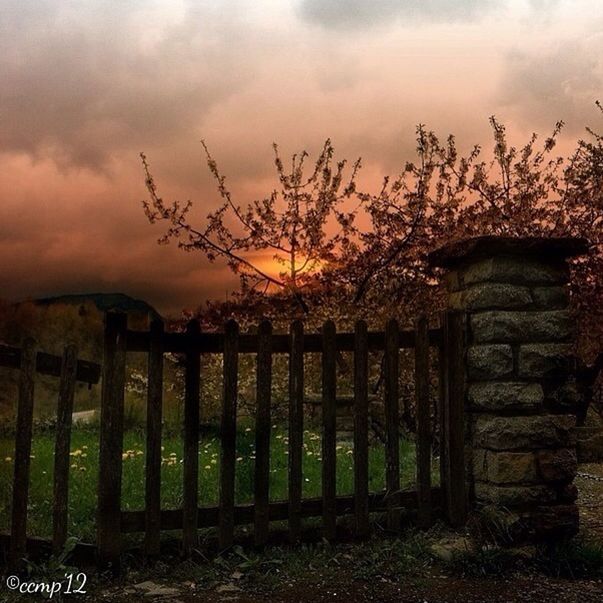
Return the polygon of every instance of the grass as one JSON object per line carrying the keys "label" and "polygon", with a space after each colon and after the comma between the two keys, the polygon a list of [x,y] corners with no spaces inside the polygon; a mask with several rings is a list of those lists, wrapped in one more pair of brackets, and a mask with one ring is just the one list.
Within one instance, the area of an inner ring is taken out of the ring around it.
{"label": "grass", "polygon": [[[69,503],[69,535],[86,542],[94,542],[97,486],[99,436],[95,428],[74,428],[72,434]],[[44,431],[33,436],[28,514],[28,535],[46,537],[51,535],[54,435],[53,431]],[[145,434],[140,430],[129,430],[124,435],[123,475],[122,482],[122,510],[140,510],[144,508]],[[166,509],[182,507],[182,440],[179,435],[169,434],[163,437],[161,505]],[[219,438],[214,434],[201,435],[199,451],[199,500],[201,505],[217,505],[219,472]],[[238,503],[252,502],[254,474],[254,431],[243,425],[237,435],[236,498]],[[287,484],[288,446],[286,426],[274,425],[272,431],[270,481],[271,500],[287,499]],[[303,475],[303,497],[313,497],[321,495],[321,438],[319,432],[306,429],[304,436]],[[12,439],[0,439],[0,530],[7,530],[11,500],[14,446]],[[337,495],[351,494],[353,490],[353,451],[351,443],[337,443]],[[385,451],[382,445],[371,445],[369,453],[369,487],[371,491],[384,490]],[[415,448],[412,442],[400,440],[401,479],[403,487],[413,486],[415,478]]]}
{"label": "grass", "polygon": [[515,571],[532,571],[555,578],[583,579],[592,579],[603,578],[603,543],[585,534],[580,534],[570,540],[563,540],[531,546],[515,548],[501,546],[487,542],[474,541],[472,548],[454,553],[450,561],[444,563],[445,569],[453,575],[473,578],[511,575]]}

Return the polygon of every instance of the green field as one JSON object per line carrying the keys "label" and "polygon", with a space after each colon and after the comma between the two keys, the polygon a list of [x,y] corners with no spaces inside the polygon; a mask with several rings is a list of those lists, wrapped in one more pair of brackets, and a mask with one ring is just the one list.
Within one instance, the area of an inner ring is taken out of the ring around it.
{"label": "green field", "polygon": [[[87,542],[94,542],[98,461],[98,431],[90,428],[74,428],[72,435],[69,504],[69,534]],[[28,527],[28,535],[47,537],[51,534],[54,433],[47,431],[35,435],[32,448]],[[145,437],[143,431],[133,430],[125,433],[124,440],[122,502],[122,510],[140,510],[144,508],[144,491]],[[182,501],[182,441],[179,435],[168,435],[163,437],[162,487],[161,496],[162,508],[180,508]],[[201,505],[216,504],[218,499],[219,457],[219,441],[216,435],[201,435],[199,451],[199,499]],[[237,434],[236,497],[238,503],[251,502],[253,498],[254,450],[254,433],[250,427],[243,427]],[[274,425],[272,430],[270,495],[272,500],[287,499],[287,461],[288,447],[286,426]],[[303,475],[303,497],[321,496],[321,440],[319,432],[306,429],[304,436]],[[0,530],[5,531],[9,528],[14,448],[12,439],[0,439]],[[353,493],[353,451],[351,443],[337,444],[337,495]],[[384,449],[382,445],[371,445],[369,460],[370,490],[377,491],[384,489]],[[412,442],[400,440],[402,487],[411,487],[415,479],[415,448]]]}

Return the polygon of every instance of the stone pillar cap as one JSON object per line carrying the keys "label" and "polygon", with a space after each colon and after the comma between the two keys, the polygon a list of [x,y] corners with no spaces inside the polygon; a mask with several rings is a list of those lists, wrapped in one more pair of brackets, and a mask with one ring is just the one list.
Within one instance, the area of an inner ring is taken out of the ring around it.
{"label": "stone pillar cap", "polygon": [[428,255],[429,265],[433,267],[451,267],[469,259],[487,258],[496,255],[540,257],[544,260],[548,259],[561,260],[571,257],[586,254],[589,248],[588,242],[585,238],[569,237],[522,237],[487,235],[462,239],[449,243],[435,250]]}

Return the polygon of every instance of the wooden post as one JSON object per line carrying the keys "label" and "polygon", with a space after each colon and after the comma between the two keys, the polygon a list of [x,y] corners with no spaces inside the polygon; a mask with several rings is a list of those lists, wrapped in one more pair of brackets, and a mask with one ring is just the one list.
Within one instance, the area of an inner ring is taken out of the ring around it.
{"label": "wooden post", "polygon": [[145,527],[145,554],[150,557],[157,557],[160,553],[160,509],[162,421],[163,385],[163,346],[162,339],[164,331],[164,323],[160,320],[153,320],[150,326],[150,343],[148,357],[147,425],[146,448]]}
{"label": "wooden post", "polygon": [[322,421],[323,425],[322,444],[322,485],[323,507],[323,519],[324,535],[327,540],[334,540],[336,536],[336,329],[333,321],[326,321],[323,327],[322,378]]}
{"label": "wooden post", "polygon": [[461,526],[466,522],[467,512],[467,497],[465,473],[465,418],[464,414],[465,394],[465,317],[463,313],[457,312],[450,312],[448,316],[447,341],[447,364],[448,374],[447,418],[449,426],[449,433],[447,457],[448,475],[447,501],[449,522],[454,526]]}
{"label": "wooden post", "polygon": [[291,543],[296,543],[299,539],[301,524],[302,477],[303,422],[304,376],[304,329],[302,321],[295,321],[290,328],[289,375],[289,453],[288,457],[289,479],[288,491],[289,501],[289,537]]}
{"label": "wooden post", "polygon": [[268,538],[269,526],[269,487],[270,465],[270,416],[272,365],[271,340],[272,334],[272,326],[270,322],[264,321],[259,325],[258,338],[258,350],[256,362],[257,384],[256,407],[255,484],[254,519],[255,545],[260,546],[265,544]]}
{"label": "wooden post", "polygon": [[415,390],[416,412],[416,429],[417,441],[416,445],[417,467],[418,521],[420,527],[429,527],[431,523],[432,512],[431,505],[431,419],[429,389],[429,346],[428,323],[425,316],[421,316],[417,321],[415,329]]}
{"label": "wooden post", "polygon": [[26,556],[27,534],[27,511],[31,447],[34,397],[34,385],[36,366],[36,358],[35,341],[31,338],[27,338],[23,343],[21,354],[17,416],[14,461],[14,472],[12,501],[11,542],[10,540],[9,567],[14,570],[21,568],[22,559]]}
{"label": "wooden post", "polygon": [[369,523],[368,446],[368,351],[367,326],[365,321],[358,321],[355,326],[354,377],[354,484],[356,536],[364,539],[369,533]]}
{"label": "wooden post", "polygon": [[122,313],[110,312],[105,314],[105,335],[102,392],[101,397],[101,410],[98,499],[97,538],[98,559],[101,567],[110,568],[115,572],[119,571],[121,540],[120,524],[123,438],[124,390],[125,386],[127,315]]}
{"label": "wooden post", "polygon": [[399,340],[398,323],[394,318],[387,322],[385,330],[385,409],[386,431],[386,485],[387,497],[386,501],[387,513],[387,529],[396,532],[400,530],[400,507],[399,503],[400,485],[399,438]]}
{"label": "wooden post", "polygon": [[236,416],[238,388],[238,349],[239,329],[237,324],[233,319],[226,323],[224,336],[223,399],[221,429],[220,499],[219,504],[219,536],[220,546],[223,550],[232,546],[234,535],[235,472],[236,458]]}
{"label": "wooden post", "polygon": [[189,556],[197,544],[198,506],[198,468],[199,446],[200,388],[200,354],[198,346],[194,343],[199,340],[200,330],[198,321],[192,320],[187,324],[188,350],[186,355],[184,416],[184,443],[183,476],[183,556]]}
{"label": "wooden post", "polygon": [[439,406],[438,419],[439,443],[439,466],[440,478],[441,500],[442,509],[445,517],[448,517],[448,497],[449,463],[448,459],[449,437],[448,396],[448,333],[449,329],[448,320],[448,314],[444,311],[440,316],[441,337],[438,352],[438,366],[439,378],[438,401]]}
{"label": "wooden post", "polygon": [[68,508],[68,499],[71,431],[77,366],[77,346],[68,344],[64,351],[62,362],[57,409],[57,416],[55,440],[53,500],[53,553],[58,556],[64,548],[67,536]]}

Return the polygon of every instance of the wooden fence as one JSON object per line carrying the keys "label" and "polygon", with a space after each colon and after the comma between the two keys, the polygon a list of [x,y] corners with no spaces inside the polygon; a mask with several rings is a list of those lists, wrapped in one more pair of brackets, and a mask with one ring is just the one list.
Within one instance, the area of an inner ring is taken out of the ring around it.
{"label": "wooden fence", "polygon": [[98,383],[101,369],[100,365],[77,359],[77,349],[72,344],[66,347],[62,358],[36,350],[36,342],[28,337],[20,348],[0,344],[0,367],[20,369],[15,437],[14,470],[12,494],[11,525],[8,560],[11,567],[17,567],[27,550],[27,515],[34,404],[35,378],[36,373],[60,378],[57,406],[55,447],[54,456],[53,510],[53,528],[52,549],[58,553],[63,549],[67,536],[69,461],[71,425],[76,380],[91,384]]}
{"label": "wooden fence", "polygon": [[[464,523],[466,511],[464,468],[464,391],[463,362],[465,329],[463,314],[444,314],[440,328],[429,329],[425,318],[419,318],[413,330],[400,330],[392,319],[381,332],[369,332],[364,321],[357,322],[354,333],[338,333],[332,320],[325,323],[320,333],[305,333],[303,323],[294,321],[288,334],[275,334],[269,322],[263,322],[255,334],[240,334],[236,321],[227,322],[223,333],[201,333],[198,322],[191,321],[184,333],[165,332],[162,321],[153,321],[148,332],[128,330],[126,314],[106,313],[102,375],[96,548],[100,566],[119,568],[122,533],[145,532],[145,553],[153,558],[159,554],[161,530],[182,530],[182,553],[189,554],[196,545],[199,528],[217,527],[220,547],[232,545],[237,525],[253,524],[256,545],[267,543],[270,521],[287,521],[290,542],[299,542],[303,518],[321,517],[324,537],[333,541],[337,536],[337,517],[351,515],[356,537],[368,536],[370,513],[385,513],[387,529],[398,531],[403,508],[415,511],[420,526],[429,526],[439,511],[455,526]],[[36,351],[34,340],[27,340],[21,350],[0,345],[0,365],[20,369],[9,560],[14,566],[25,555],[30,454],[31,450],[35,371],[60,377],[55,452],[53,519],[53,549],[59,552],[67,536],[68,483],[70,434],[75,381],[98,383],[101,366],[77,359],[77,349],[68,345],[62,359]],[[128,352],[146,352],[148,359],[148,382],[145,479],[145,510],[121,511],[121,495],[126,359]],[[185,355],[183,487],[183,509],[163,510],[160,505],[163,392],[163,359],[167,351]],[[223,355],[223,387],[221,421],[221,449],[218,506],[199,507],[199,438],[201,354]],[[239,354],[256,354],[255,478],[253,504],[235,504],[236,433]],[[302,462],[304,415],[304,353],[321,353],[322,386],[322,497],[302,498]],[[271,501],[269,489],[272,363],[274,354],[287,354],[289,362],[288,443],[288,500]],[[346,351],[354,353],[354,494],[336,496],[336,447],[337,353]],[[415,349],[416,439],[416,490],[400,490],[399,371],[401,349]],[[385,468],[386,486],[383,492],[369,492],[368,366],[369,350],[384,353]],[[430,399],[430,347],[439,351],[439,394],[440,486],[432,486],[432,433]]]}
{"label": "wooden fence", "polygon": [[[441,328],[429,329],[425,317],[417,320],[415,330],[399,330],[396,320],[389,321],[382,332],[368,332],[365,322],[358,322],[353,333],[337,333],[334,322],[326,321],[320,333],[304,333],[303,323],[294,321],[288,334],[274,334],[270,322],[262,322],[255,334],[240,334],[236,321],[227,322],[223,333],[201,333],[197,321],[189,322],[185,333],[165,333],[162,321],[153,322],[148,332],[128,330],[126,315],[111,313],[106,316],[105,347],[102,400],[97,547],[102,566],[118,564],[122,533],[145,532],[145,551],[150,557],[160,554],[160,530],[182,529],[182,552],[188,555],[197,544],[198,529],[217,526],[220,547],[225,548],[233,543],[236,525],[253,524],[256,545],[267,542],[270,521],[287,520],[290,542],[299,541],[302,518],[322,517],[323,534],[329,541],[337,537],[337,516],[353,515],[356,536],[363,537],[369,533],[369,513],[384,511],[388,530],[398,531],[402,509],[416,509],[420,526],[430,526],[437,505],[453,524],[461,524],[465,518],[463,385],[463,316],[452,312],[443,317]],[[146,462],[146,502],[145,511],[120,511],[122,456],[124,390],[127,352],[148,353],[148,388]],[[163,356],[167,351],[185,355],[183,506],[181,510],[161,510],[160,497]],[[200,507],[198,503],[199,471],[200,354],[223,354],[223,388],[221,418],[221,447],[218,507]],[[255,478],[253,504],[235,505],[236,434],[239,354],[256,354]],[[320,352],[322,360],[322,498],[302,499],[303,404],[304,400],[304,353]],[[288,458],[288,501],[270,501],[269,489],[272,359],[275,354],[289,355]],[[354,352],[354,493],[350,496],[336,496],[336,356],[341,351]],[[384,398],[386,433],[386,487],[384,492],[369,492],[368,457],[368,350],[381,350],[384,354]],[[414,348],[417,434],[417,468],[416,491],[400,490],[399,427],[399,353],[403,348]],[[430,346],[439,349],[440,380],[439,411],[441,446],[440,487],[431,484],[432,446],[430,396]]]}

